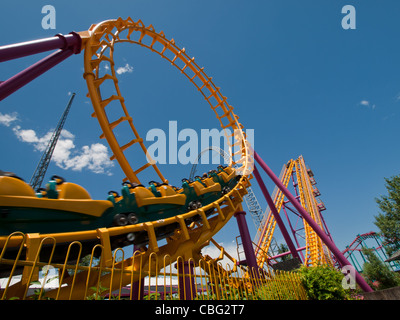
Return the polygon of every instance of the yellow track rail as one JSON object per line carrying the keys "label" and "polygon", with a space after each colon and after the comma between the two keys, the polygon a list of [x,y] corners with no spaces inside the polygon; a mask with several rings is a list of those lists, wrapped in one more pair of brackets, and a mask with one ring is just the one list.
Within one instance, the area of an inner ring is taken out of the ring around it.
{"label": "yellow track rail", "polygon": [[[114,154],[110,159],[117,159],[128,180],[139,183],[140,181],[137,175],[148,167],[152,167],[164,183],[164,177],[152,159],[148,159],[147,150],[142,139],[133,124],[133,119],[129,114],[119,87],[113,60],[114,51],[117,44],[122,43],[136,44],[146,48],[159,55],[169,62],[188,78],[209,104],[224,131],[231,148],[231,156],[234,145],[243,144],[237,153],[232,155],[237,157],[240,152],[239,171],[248,176],[248,171],[251,167],[251,154],[242,130],[243,126],[238,121],[238,117],[233,112],[232,106],[227,103],[227,98],[221,94],[220,89],[213,83],[212,78],[206,75],[203,68],[198,66],[194,59],[187,54],[185,48],[179,48],[175,43],[174,39],[168,40],[162,31],[157,33],[152,25],[146,27],[141,21],[135,22],[130,19],[124,20],[120,18],[116,20],[110,20],[91,26],[86,40],[84,58],[85,71],[84,76],[88,85],[89,93],[95,112],[103,132],[102,138],[106,138]],[[136,169],[131,168],[132,163],[127,161],[123,151],[138,143],[147,158],[147,162]],[[133,133],[132,139],[127,143],[120,145],[113,131],[118,126],[127,121]],[[117,120],[110,123],[107,116],[106,107],[111,101],[118,101],[122,109],[124,115]],[[102,84],[112,80],[116,93],[103,97],[101,93]],[[110,73],[102,75],[100,71],[105,64],[110,68]],[[151,41],[141,42],[145,37],[150,37]],[[235,142],[231,144],[232,135]]]}
{"label": "yellow track rail", "polygon": [[[317,204],[316,198],[313,194],[313,189],[302,155],[299,158],[295,160],[296,164],[296,170],[297,180],[300,198],[300,203],[317,223],[322,230],[324,230]],[[306,255],[304,264],[307,266],[314,266],[320,264],[332,264],[331,258],[327,256],[328,250],[325,245],[315,232],[303,218],[305,231],[306,243]]]}
{"label": "yellow track rail", "polygon": [[[287,187],[294,169],[296,173],[296,178],[301,204],[324,231],[324,228],[318,207],[316,198],[313,192],[314,189],[310,180],[305,163],[304,158],[301,156],[295,160],[291,159],[284,167],[283,173],[280,178],[283,184]],[[306,252],[304,264],[307,266],[311,266],[319,264],[332,264],[332,260],[330,252],[315,232],[303,218],[306,247]],[[260,226],[257,239],[256,257],[258,266],[262,268],[269,258],[268,251],[272,240],[276,225],[276,220],[270,210],[266,218]],[[273,200],[279,214],[285,198],[282,192],[278,191]]]}
{"label": "yellow track rail", "polygon": [[[273,215],[271,210],[270,210],[264,223],[259,226],[258,235],[259,235],[256,248],[256,258],[258,266],[262,267],[268,258],[267,254],[271,244],[276,225],[276,221]],[[293,162],[289,162],[287,166],[286,164],[281,179],[286,188],[289,183],[294,164]],[[278,190],[273,200],[279,214],[282,207],[285,197],[281,190]]]}

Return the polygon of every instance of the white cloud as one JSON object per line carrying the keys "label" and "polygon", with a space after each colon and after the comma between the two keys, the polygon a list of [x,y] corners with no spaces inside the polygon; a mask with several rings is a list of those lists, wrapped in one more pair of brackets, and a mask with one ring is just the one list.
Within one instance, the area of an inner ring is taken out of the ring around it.
{"label": "white cloud", "polygon": [[365,100],[363,100],[359,102],[360,105],[373,109],[375,109],[376,105],[371,103],[372,102]]}
{"label": "white cloud", "polygon": [[21,141],[30,143],[34,143],[38,142],[39,139],[38,138],[36,135],[35,131],[31,130],[22,130],[20,126],[17,126],[13,128],[13,130],[15,134],[18,138]]}
{"label": "white cloud", "polygon": [[121,75],[121,74],[129,72],[128,73],[134,72],[133,71],[133,67],[131,66],[127,63],[126,64],[124,67],[120,67],[116,70],[117,74]]}
{"label": "white cloud", "polygon": [[[72,133],[64,129],[61,132],[52,156],[52,160],[59,167],[66,170],[70,169],[74,171],[81,171],[85,169],[89,170],[95,173],[103,173],[111,175],[110,168],[114,166],[114,164],[109,158],[108,149],[105,145],[98,143],[92,144],[89,146],[83,146],[79,151],[75,149],[74,141],[75,137]],[[50,131],[41,137],[39,137],[35,131],[31,129],[23,129],[19,126],[14,126],[13,131],[20,141],[33,144],[34,149],[41,152],[45,151],[54,131]]]}
{"label": "white cloud", "polygon": [[107,168],[112,167],[113,163],[109,159],[108,150],[106,146],[100,143],[96,143],[89,146],[83,146],[80,154],[73,157],[68,157],[65,159],[60,159],[60,164],[64,164],[64,169],[71,169],[75,171],[81,171],[84,167],[95,173],[106,173],[110,175],[110,172],[107,172]]}
{"label": "white cloud", "polygon": [[1,124],[8,127],[15,121],[18,120],[18,115],[17,113],[5,114],[0,113],[0,124]]}

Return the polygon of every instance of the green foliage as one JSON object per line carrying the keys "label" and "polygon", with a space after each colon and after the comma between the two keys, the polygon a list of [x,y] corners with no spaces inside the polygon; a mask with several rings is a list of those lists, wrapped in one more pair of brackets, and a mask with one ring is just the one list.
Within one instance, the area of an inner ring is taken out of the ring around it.
{"label": "green foliage", "polygon": [[105,287],[102,286],[100,282],[97,288],[95,285],[94,287],[90,287],[91,290],[94,291],[92,294],[87,297],[87,300],[105,300],[104,295],[109,289]]}
{"label": "green foliage", "polygon": [[376,199],[376,201],[381,211],[375,218],[375,224],[380,230],[382,235],[391,248],[389,250],[388,254],[391,255],[395,251],[399,249],[400,241],[400,175],[389,178],[391,179],[385,178],[386,183],[385,186],[388,192],[388,196],[382,196]]}
{"label": "green foliage", "polygon": [[365,255],[368,262],[364,263],[363,268],[363,274],[366,279],[369,283],[372,288],[377,287],[372,284],[377,280],[378,285],[377,289],[380,290],[389,288],[397,286],[400,286],[400,280],[399,276],[389,269],[389,267],[385,264],[373,253],[372,249],[363,248],[362,252]]}
{"label": "green foliage", "polygon": [[[33,285],[37,286],[41,286],[40,288],[35,289],[33,295],[32,295],[27,299],[36,300],[54,300],[54,298],[51,298],[46,296],[46,292],[44,289],[42,290],[42,286],[44,286],[40,281],[32,281],[30,284],[31,287]],[[46,279],[46,284],[57,278],[57,276],[55,276],[48,279]],[[46,276],[47,278],[47,274],[46,272]]]}
{"label": "green foliage", "polygon": [[348,291],[344,289],[342,285],[343,275],[341,272],[329,266],[325,265],[321,265],[319,266],[311,267],[307,267],[303,266],[299,269],[301,281],[307,293],[308,299],[313,300],[340,300],[349,299],[350,295]]}
{"label": "green foliage", "polygon": [[161,298],[161,297],[160,293],[150,293],[149,295],[145,295],[143,299],[146,300],[160,300]]}
{"label": "green foliage", "polygon": [[[289,249],[287,245],[283,243],[282,242],[279,246],[278,244],[278,254],[281,254],[286,252],[290,250]],[[279,259],[281,259],[281,261],[286,261],[292,259],[292,255],[290,253],[289,255],[283,256]]]}

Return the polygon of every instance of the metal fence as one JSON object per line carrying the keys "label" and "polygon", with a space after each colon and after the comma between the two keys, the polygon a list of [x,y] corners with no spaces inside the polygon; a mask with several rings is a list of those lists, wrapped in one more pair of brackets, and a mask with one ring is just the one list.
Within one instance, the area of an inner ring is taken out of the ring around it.
{"label": "metal fence", "polygon": [[133,300],[145,299],[156,300],[283,300],[302,300],[307,298],[298,274],[294,272],[250,271],[246,268],[230,264],[223,265],[213,259],[205,258],[184,260],[182,256],[173,258],[170,254],[150,253],[142,249],[128,254],[129,248],[113,250],[112,256],[107,255],[100,244],[93,245],[88,252],[87,244],[76,241],[68,244],[58,244],[50,237],[36,241],[28,235],[14,233],[1,244],[2,249],[0,257],[0,299],[47,300],[45,299],[68,300],[128,299]]}

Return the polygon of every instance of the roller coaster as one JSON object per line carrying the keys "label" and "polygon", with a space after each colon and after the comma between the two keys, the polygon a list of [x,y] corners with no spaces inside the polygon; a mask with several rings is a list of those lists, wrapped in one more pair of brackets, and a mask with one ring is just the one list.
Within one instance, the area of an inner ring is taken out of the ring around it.
{"label": "roller coaster", "polygon": [[[48,259],[53,263],[80,260],[74,256],[74,248],[80,247],[79,255],[92,252],[93,248],[100,247],[103,266],[120,268],[125,271],[117,274],[90,270],[83,271],[73,278],[60,278],[60,289],[46,293],[59,299],[69,299],[74,286],[73,299],[84,299],[90,291],[90,281],[96,281],[111,291],[125,285],[138,282],[144,276],[138,271],[150,267],[160,271],[165,265],[165,255],[169,256],[169,261],[176,261],[179,257],[185,261],[198,261],[201,257],[201,251],[235,214],[243,212],[242,203],[254,174],[275,218],[267,217],[264,226],[268,226],[259,237],[259,247],[267,248],[273,232],[271,226],[280,219],[276,209],[282,205],[281,194],[285,196],[306,223],[307,243],[311,243],[307,251],[306,265],[319,261],[328,262],[331,252],[342,265],[350,264],[321,227],[319,216],[314,214],[316,206],[305,193],[301,193],[300,203],[287,189],[288,178],[296,167],[299,184],[309,182],[301,180],[304,175],[304,169],[301,163],[291,162],[282,180],[278,178],[249,144],[238,117],[224,95],[200,66],[187,54],[185,49],[177,46],[174,39],[167,39],[163,32],[157,32],[151,24],[147,26],[140,20],[118,18],[94,24],[86,31],[0,47],[0,62],[53,50],[53,53],[0,84],[0,101],[26,84],[72,55],[83,52],[84,74],[90,100],[94,109],[93,117],[97,119],[103,132],[100,138],[106,139],[113,154],[110,160],[117,160],[125,175],[120,192],[110,191],[106,200],[93,200],[82,186],[66,181],[60,176],[53,176],[42,191],[34,190],[19,177],[11,173],[3,173],[0,177],[0,203],[1,213],[0,238],[2,274],[14,274],[18,268],[22,276],[21,281],[2,291],[4,298],[11,296],[23,297],[37,269],[28,264],[16,265],[21,256],[26,256],[26,261],[34,261]],[[134,125],[134,118],[130,115],[118,83],[113,54],[121,43],[135,44],[145,48],[166,60],[188,79],[206,100],[223,129],[229,145],[229,162],[227,166],[220,166],[203,176],[192,179],[182,179],[182,186],[171,186],[148,153],[142,138]],[[255,160],[279,188],[274,204],[253,161]],[[135,255],[117,262],[112,254],[114,250],[131,244],[135,245]],[[134,146],[140,146],[143,163],[137,155],[134,162],[126,157],[126,150]],[[157,177],[146,186],[139,180],[139,175],[148,168]],[[124,143],[114,131],[121,125],[130,127],[131,137],[124,136]],[[370,291],[369,287],[357,273],[356,281],[364,291]],[[258,267],[262,268],[267,257],[256,252]],[[121,115],[117,120],[110,121],[116,114]],[[159,239],[166,239],[166,244],[160,245]],[[290,245],[291,253],[295,255],[296,250]]]}
{"label": "roller coaster", "polygon": [[[287,223],[294,238],[294,242],[291,241],[279,216],[274,214],[274,210],[267,208],[264,214],[262,222],[259,227],[255,238],[257,263],[260,267],[274,259],[264,253],[268,251],[278,220],[279,226],[287,243],[289,244],[292,257],[297,257],[304,265],[309,266],[324,264],[333,265],[334,263],[331,253],[322,240],[296,210],[292,208],[280,189],[276,188],[272,195],[277,213],[284,210],[284,215],[287,219]],[[321,212],[326,209],[323,203],[318,197],[320,194],[319,190],[315,187],[316,181],[313,173],[311,169],[307,168],[303,156],[296,159],[291,159],[288,163],[283,166],[279,178],[286,187],[292,182],[295,194],[302,207],[305,208],[312,218],[331,240],[332,239],[324,219]],[[297,219],[292,222],[289,216],[290,212]],[[305,251],[305,255],[301,254],[301,258],[297,252]],[[305,246],[301,247],[301,240]]]}

